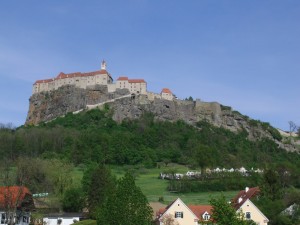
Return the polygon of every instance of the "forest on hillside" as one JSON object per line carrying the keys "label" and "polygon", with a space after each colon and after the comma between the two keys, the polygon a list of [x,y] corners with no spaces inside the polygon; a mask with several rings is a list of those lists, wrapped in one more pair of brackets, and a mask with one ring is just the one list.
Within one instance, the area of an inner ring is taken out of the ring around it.
{"label": "forest on hillside", "polygon": [[[192,169],[220,168],[259,168],[265,171],[263,175],[253,174],[246,178],[235,173],[225,178],[222,173],[211,179],[194,180],[184,179],[176,181],[171,180],[168,187],[169,190],[185,193],[189,192],[210,191],[240,190],[245,186],[261,186],[263,193],[262,201],[256,203],[267,212],[267,216],[275,221],[271,224],[290,224],[282,222],[282,218],[278,213],[295,201],[300,203],[300,179],[300,154],[293,152],[288,152],[281,148],[272,140],[263,138],[254,142],[247,139],[248,135],[245,130],[235,133],[225,129],[215,127],[205,121],[198,122],[194,127],[182,121],[172,122],[155,120],[153,114],[145,113],[140,119],[132,120],[125,120],[119,124],[112,119],[110,110],[107,106],[104,110],[97,109],[74,115],[70,113],[64,117],[36,126],[22,126],[15,129],[11,126],[4,126],[0,127],[1,181],[14,184],[26,184],[34,193],[49,191],[52,195],[53,205],[61,205],[64,210],[82,210],[73,206],[84,206],[82,202],[71,202],[72,198],[82,201],[82,190],[89,190],[83,187],[91,181],[93,172],[98,166],[109,165],[129,165],[147,168],[151,168],[172,163],[183,164]],[[78,181],[76,185],[71,175],[75,168],[84,168],[84,179]],[[14,175],[11,181],[7,180],[9,173]],[[95,180],[100,180],[96,173]]]}
{"label": "forest on hillside", "polygon": [[247,139],[248,135],[246,131],[234,133],[222,128],[218,128],[205,121],[198,122],[196,126],[189,125],[182,121],[178,121],[174,123],[166,121],[155,121],[153,114],[145,113],[140,119],[132,120],[126,120],[119,124],[113,120],[109,109],[101,110],[97,109],[74,115],[70,113],[64,117],[36,126],[20,127],[16,129],[0,128],[0,153],[3,159],[9,159],[13,161],[20,157],[58,158],[63,159],[75,165],[86,164],[92,162],[107,164],[128,165],[143,164],[147,167],[153,167],[158,162],[173,162],[187,165],[191,167],[210,168],[216,167],[237,168],[243,166],[247,168],[267,168],[274,165],[283,166],[296,171],[300,166],[300,154],[287,152],[270,139],[264,138],[254,142]]}

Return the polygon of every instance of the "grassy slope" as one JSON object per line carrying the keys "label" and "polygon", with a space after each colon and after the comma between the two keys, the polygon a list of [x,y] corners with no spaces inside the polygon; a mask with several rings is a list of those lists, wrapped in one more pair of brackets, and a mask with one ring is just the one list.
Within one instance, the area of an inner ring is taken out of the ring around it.
{"label": "grassy slope", "polygon": [[96,225],[97,224],[96,220],[82,220],[84,221],[80,221],[75,224],[77,225]]}
{"label": "grassy slope", "polygon": [[[180,173],[186,173],[189,169],[185,166],[173,164],[173,165],[167,167],[161,168],[143,169],[139,169],[137,172],[139,173],[136,179],[136,184],[140,187],[142,191],[146,196],[149,202],[158,202],[159,197],[163,197],[165,205],[171,202],[175,199],[179,197],[187,204],[209,204],[210,197],[215,197],[219,196],[222,192],[209,192],[189,193],[185,194],[179,193],[170,193],[167,189],[168,181],[164,180],[158,179],[160,173],[167,169],[174,168]],[[118,178],[123,176],[127,167],[115,166],[111,166],[111,169],[114,175]],[[73,172],[74,179],[77,183],[81,180],[82,174],[82,170],[77,169]],[[227,191],[222,193],[224,194],[228,200],[237,194],[237,191]]]}

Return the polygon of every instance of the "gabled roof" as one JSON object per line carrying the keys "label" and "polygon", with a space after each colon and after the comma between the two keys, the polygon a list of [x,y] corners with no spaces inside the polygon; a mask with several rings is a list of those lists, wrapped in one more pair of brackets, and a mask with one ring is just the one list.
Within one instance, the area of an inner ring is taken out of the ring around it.
{"label": "gabled roof", "polygon": [[212,211],[213,207],[210,205],[188,205],[188,206],[199,219],[199,220],[203,220],[202,215],[206,212],[210,214],[208,215],[212,215]]}
{"label": "gabled roof", "polygon": [[173,93],[169,90],[171,89],[165,88],[163,88],[161,92],[162,93],[166,93],[171,94]]}
{"label": "gabled roof", "polygon": [[32,200],[32,196],[30,192],[27,187],[21,186],[6,186],[4,187],[0,187],[0,206],[1,208],[12,207],[20,207],[22,203],[26,197],[27,196],[31,197],[31,201]]}
{"label": "gabled roof", "polygon": [[264,222],[269,222],[269,220],[256,206],[250,199],[247,199],[241,206],[240,208],[243,207],[244,204],[248,206],[247,207],[250,205],[252,205],[252,206],[256,211],[257,213],[261,215],[264,219]]}
{"label": "gabled roof", "polygon": [[180,202],[180,205],[187,208],[195,218],[196,220],[200,218],[184,203],[180,198],[178,198],[175,200],[166,207],[164,208],[159,209],[159,210],[156,215],[157,215],[157,220],[158,220],[164,216],[173,205],[174,204],[177,202]]}
{"label": "gabled roof", "polygon": [[260,190],[259,187],[255,187],[251,188],[246,188],[246,189],[241,191],[233,198],[231,202],[233,207],[237,210],[242,206],[247,199],[250,199],[260,194]]}

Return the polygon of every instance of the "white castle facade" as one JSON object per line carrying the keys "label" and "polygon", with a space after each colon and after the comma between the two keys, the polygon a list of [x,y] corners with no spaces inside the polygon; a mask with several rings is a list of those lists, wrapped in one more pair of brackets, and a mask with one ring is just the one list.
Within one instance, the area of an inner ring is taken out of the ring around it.
{"label": "white castle facade", "polygon": [[77,87],[85,89],[89,86],[96,85],[106,85],[109,92],[114,92],[118,89],[127,89],[133,94],[140,94],[147,95],[150,100],[154,100],[154,98],[157,98],[169,100],[173,100],[174,96],[171,91],[167,88],[163,88],[160,94],[153,93],[147,91],[147,82],[143,79],[130,79],[127,77],[119,77],[114,84],[113,79],[109,72],[107,72],[106,67],[106,62],[102,60],[101,66],[101,70],[96,71],[92,72],[84,73],[79,72],[66,74],[62,72],[55,78],[41,80],[37,80],[33,85],[33,94],[43,92],[49,92],[57,89],[63,86],[68,85],[74,85]]}

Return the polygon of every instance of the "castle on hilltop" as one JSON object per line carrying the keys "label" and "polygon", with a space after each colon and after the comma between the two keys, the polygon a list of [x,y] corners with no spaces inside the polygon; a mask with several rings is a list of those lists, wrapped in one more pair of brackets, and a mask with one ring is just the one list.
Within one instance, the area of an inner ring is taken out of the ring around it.
{"label": "castle on hilltop", "polygon": [[173,100],[174,96],[171,91],[167,88],[163,88],[160,94],[155,93],[147,91],[147,82],[143,79],[129,79],[128,77],[122,76],[117,79],[115,84],[111,75],[106,69],[106,62],[103,60],[101,64],[101,70],[96,71],[84,73],[78,72],[66,74],[62,72],[58,74],[55,78],[41,80],[37,80],[33,85],[33,89],[32,93],[34,94],[42,92],[49,92],[57,89],[63,86],[68,85],[75,85],[76,87],[85,89],[89,86],[96,85],[106,85],[109,93],[114,92],[118,89],[128,89],[131,94],[140,94],[147,95],[150,100],[154,100],[154,98],[157,98],[169,100]]}

